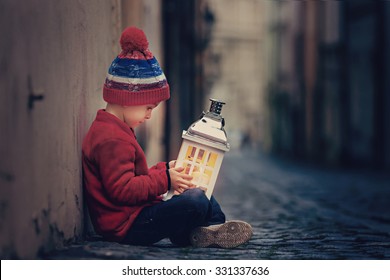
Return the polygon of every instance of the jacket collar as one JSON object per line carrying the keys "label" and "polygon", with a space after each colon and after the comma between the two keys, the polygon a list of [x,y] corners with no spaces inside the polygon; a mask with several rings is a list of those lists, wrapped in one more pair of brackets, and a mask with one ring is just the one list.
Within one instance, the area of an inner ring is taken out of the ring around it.
{"label": "jacket collar", "polygon": [[135,133],[133,129],[134,128],[129,127],[125,122],[119,119],[119,118],[103,109],[98,110],[96,120],[96,121],[100,121],[108,123],[112,123],[119,126],[120,128],[129,134],[134,136],[135,138]]}

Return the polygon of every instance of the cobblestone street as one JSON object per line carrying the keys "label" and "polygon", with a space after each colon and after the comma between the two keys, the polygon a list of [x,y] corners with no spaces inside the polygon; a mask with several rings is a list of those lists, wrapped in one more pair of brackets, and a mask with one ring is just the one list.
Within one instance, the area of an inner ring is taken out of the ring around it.
{"label": "cobblestone street", "polygon": [[254,234],[249,243],[234,249],[200,248],[176,248],[167,240],[163,240],[151,247],[131,246],[97,240],[86,241],[72,245],[44,256],[45,259],[301,259],[390,259],[390,176],[372,171],[327,169],[249,153],[230,152],[225,157],[214,195],[221,205],[228,219],[239,219],[247,221],[253,225]]}

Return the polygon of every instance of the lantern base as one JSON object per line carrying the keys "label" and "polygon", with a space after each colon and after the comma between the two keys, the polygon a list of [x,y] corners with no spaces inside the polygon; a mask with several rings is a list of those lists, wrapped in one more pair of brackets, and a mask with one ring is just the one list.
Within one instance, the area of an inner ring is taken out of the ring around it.
{"label": "lantern base", "polygon": [[[163,201],[166,201],[170,199],[175,195],[173,190],[168,191],[167,193],[163,194]],[[209,194],[205,193],[207,198],[210,200],[212,194],[208,195]],[[195,187],[198,188],[200,187]]]}

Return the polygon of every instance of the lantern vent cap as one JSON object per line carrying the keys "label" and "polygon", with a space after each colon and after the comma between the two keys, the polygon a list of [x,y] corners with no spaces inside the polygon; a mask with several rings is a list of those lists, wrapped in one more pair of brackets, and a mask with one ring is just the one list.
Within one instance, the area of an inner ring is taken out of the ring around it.
{"label": "lantern vent cap", "polygon": [[192,137],[196,140],[202,140],[203,144],[207,144],[219,147],[223,150],[229,150],[230,146],[228,142],[226,133],[224,129],[224,118],[220,115],[222,107],[225,103],[221,101],[214,99],[210,99],[211,103],[210,110],[207,112],[202,114],[201,118],[195,122],[189,127],[188,131],[182,134],[188,136],[184,138],[190,138]]}

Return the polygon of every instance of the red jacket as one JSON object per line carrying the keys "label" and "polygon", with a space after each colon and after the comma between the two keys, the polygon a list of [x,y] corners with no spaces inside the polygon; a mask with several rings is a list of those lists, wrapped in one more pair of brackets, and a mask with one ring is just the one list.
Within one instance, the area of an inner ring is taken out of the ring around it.
{"label": "red jacket", "polygon": [[169,182],[166,163],[161,162],[149,169],[146,160],[144,153],[137,141],[133,130],[115,116],[103,110],[99,110],[95,120],[92,124],[83,142],[82,151],[83,178],[87,205],[90,213],[91,219],[96,231],[107,239],[114,241],[121,241],[124,237],[139,213],[144,207],[161,201],[161,195],[168,191]]}

